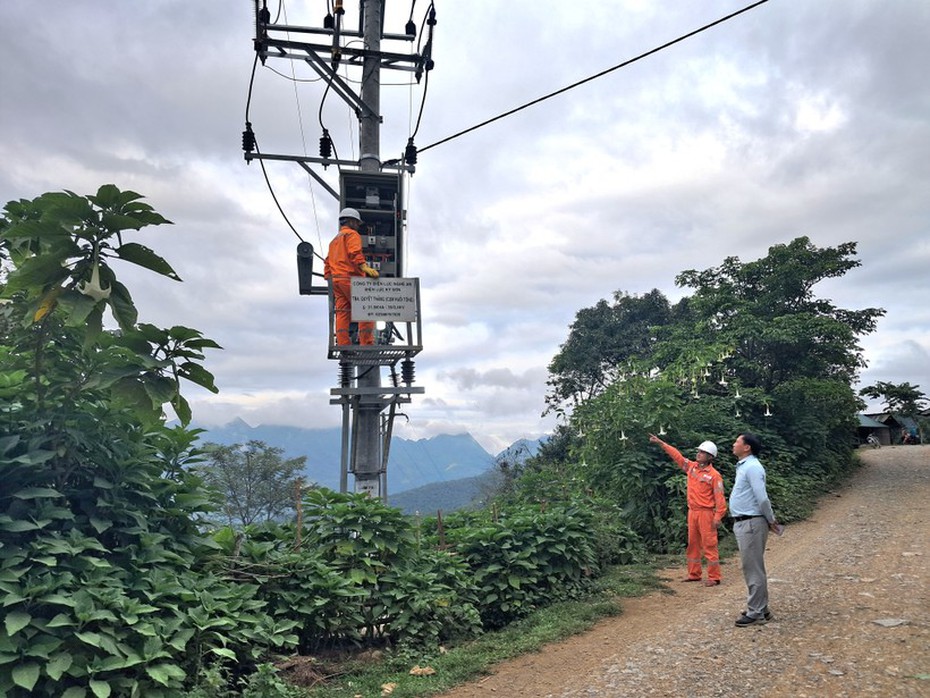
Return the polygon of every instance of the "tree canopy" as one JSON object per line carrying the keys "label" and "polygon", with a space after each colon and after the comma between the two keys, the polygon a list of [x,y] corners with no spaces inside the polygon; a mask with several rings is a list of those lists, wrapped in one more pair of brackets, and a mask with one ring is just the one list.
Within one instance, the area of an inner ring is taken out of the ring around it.
{"label": "tree canopy", "polygon": [[615,292],[613,304],[601,299],[594,307],[580,310],[570,328],[569,336],[549,365],[549,392],[546,399],[549,411],[562,411],[566,404],[573,406],[597,395],[618,376],[625,363],[648,353],[655,342],[654,328],[669,323],[672,312],[668,299],[658,290],[654,289],[642,296],[630,295],[621,291]]}
{"label": "tree canopy", "polygon": [[913,386],[908,382],[897,384],[889,382],[879,381],[872,385],[864,387],[858,393],[873,399],[879,399],[883,401],[888,411],[900,413],[907,416],[914,416],[927,406],[928,400],[926,395],[919,389],[919,385]]}
{"label": "tree canopy", "polygon": [[[675,282],[694,291],[673,306],[657,289],[640,298],[617,291],[613,305],[601,300],[596,306],[579,311],[566,341],[550,365],[549,410],[557,406],[565,412],[570,439],[564,432],[558,443],[571,446],[558,466],[549,458],[538,458],[523,468],[529,479],[534,468],[547,470],[550,480],[569,488],[596,488],[622,504],[634,528],[660,549],[682,533],[683,480],[648,443],[648,433],[658,433],[685,448],[709,438],[725,449],[741,430],[762,434],[768,458],[772,461],[771,490],[786,517],[799,515],[805,496],[798,490],[837,476],[849,465],[859,402],[852,387],[864,362],[858,338],[874,330],[883,309],[846,310],[814,294],[818,282],[842,276],[859,266],[853,241],[822,249],[803,236],[785,244],[773,245],[762,259],[743,263],[734,255],[713,269],[682,271]],[[723,457],[722,471],[732,476]]]}
{"label": "tree canopy", "polygon": [[210,443],[204,445],[206,461],[198,467],[197,471],[208,485],[217,491],[222,497],[222,510],[230,526],[249,526],[255,523],[279,520],[294,510],[299,493],[299,478],[307,460],[305,456],[289,459],[282,458],[283,449],[270,446],[263,441],[251,440],[244,445],[236,444],[226,446]]}

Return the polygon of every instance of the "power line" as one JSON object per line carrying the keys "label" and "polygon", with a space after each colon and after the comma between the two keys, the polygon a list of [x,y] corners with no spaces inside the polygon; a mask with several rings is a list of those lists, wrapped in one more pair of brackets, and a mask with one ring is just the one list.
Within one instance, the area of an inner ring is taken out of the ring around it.
{"label": "power line", "polygon": [[717,20],[614,66],[515,108],[424,147],[418,149],[418,153],[422,153],[430,149],[490,124],[599,78],[612,72],[632,64],[716,26],[768,2],[768,0],[761,0]]}

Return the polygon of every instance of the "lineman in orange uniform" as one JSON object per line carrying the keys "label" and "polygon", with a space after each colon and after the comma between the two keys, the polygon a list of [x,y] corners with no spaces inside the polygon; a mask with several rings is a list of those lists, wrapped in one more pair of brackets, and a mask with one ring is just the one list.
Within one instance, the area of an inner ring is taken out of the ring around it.
{"label": "lineman in orange uniform", "polygon": [[727,507],[722,477],[712,464],[717,455],[717,447],[713,442],[705,441],[698,446],[695,461],[689,461],[675,448],[650,433],[650,442],[659,444],[667,454],[687,475],[688,531],[687,560],[688,576],[684,581],[702,581],[702,553],[707,562],[707,580],[705,586],[719,585],[721,581],[717,530],[726,512]]}
{"label": "lineman in orange uniform", "polygon": [[[362,251],[362,241],[358,231],[362,223],[359,212],[352,208],[344,208],[339,215],[340,230],[330,243],[327,257],[324,262],[324,278],[332,279],[335,311],[335,326],[336,344],[341,345],[350,345],[349,328],[351,317],[351,277],[367,277],[378,278],[379,273],[368,265]],[[359,344],[371,346],[374,342],[374,322],[359,322]]]}

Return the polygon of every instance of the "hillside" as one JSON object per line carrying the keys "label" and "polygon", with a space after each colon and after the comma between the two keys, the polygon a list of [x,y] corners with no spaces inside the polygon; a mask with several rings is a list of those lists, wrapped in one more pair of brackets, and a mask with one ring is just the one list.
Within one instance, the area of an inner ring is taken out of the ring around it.
{"label": "hillside", "polygon": [[388,501],[391,506],[399,508],[406,514],[414,514],[419,513],[431,515],[438,511],[449,512],[473,506],[479,506],[484,503],[486,497],[493,489],[498,476],[495,470],[490,470],[481,475],[452,481],[430,484],[393,494],[389,492]]}

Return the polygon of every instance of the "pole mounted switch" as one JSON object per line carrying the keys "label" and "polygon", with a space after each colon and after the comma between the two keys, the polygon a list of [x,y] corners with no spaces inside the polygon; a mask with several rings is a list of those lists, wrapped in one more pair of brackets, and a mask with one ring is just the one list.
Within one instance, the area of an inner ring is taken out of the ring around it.
{"label": "pole mounted switch", "polygon": [[313,247],[310,243],[303,241],[298,244],[297,249],[297,257],[298,279],[299,293],[302,295],[309,295],[314,294],[312,285],[313,269]]}

